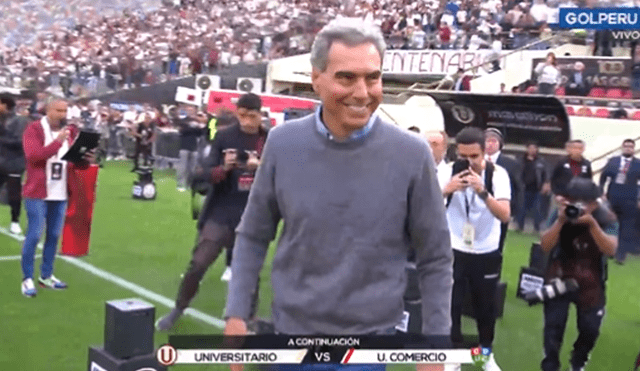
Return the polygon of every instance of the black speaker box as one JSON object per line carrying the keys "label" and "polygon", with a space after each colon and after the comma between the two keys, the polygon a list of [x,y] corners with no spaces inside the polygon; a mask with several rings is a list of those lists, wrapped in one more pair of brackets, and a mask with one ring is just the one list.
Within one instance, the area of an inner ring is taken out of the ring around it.
{"label": "black speaker box", "polygon": [[153,353],[132,357],[128,359],[119,359],[114,357],[103,348],[89,347],[88,368],[89,371],[164,371],[168,370],[165,366],[161,366],[158,362],[155,353]]}
{"label": "black speaker box", "polygon": [[136,356],[152,354],[154,351],[154,345],[153,341],[154,333],[155,308],[150,304],[138,299],[127,299],[106,302],[105,328],[104,335],[104,349],[115,358],[120,359],[124,359]]}

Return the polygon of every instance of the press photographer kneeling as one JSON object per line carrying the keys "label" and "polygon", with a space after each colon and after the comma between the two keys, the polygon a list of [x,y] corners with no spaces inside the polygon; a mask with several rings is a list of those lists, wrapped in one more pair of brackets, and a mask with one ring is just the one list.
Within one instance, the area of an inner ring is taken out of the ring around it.
{"label": "press photographer kneeling", "polygon": [[557,197],[558,207],[551,216],[549,228],[542,233],[541,246],[544,251],[549,253],[549,262],[545,275],[545,284],[557,278],[565,282],[575,282],[578,286],[577,290],[567,290],[564,294],[554,295],[550,292],[545,295],[544,306],[544,348],[545,356],[541,364],[542,371],[556,371],[560,369],[559,353],[567,320],[569,304],[573,302],[577,309],[577,326],[579,335],[575,342],[571,358],[571,370],[583,370],[596,341],[605,311],[605,287],[607,258],[614,255],[618,244],[618,224],[614,215],[605,204],[598,201],[601,194],[598,186],[589,179],[575,178],[567,185],[565,195]]}

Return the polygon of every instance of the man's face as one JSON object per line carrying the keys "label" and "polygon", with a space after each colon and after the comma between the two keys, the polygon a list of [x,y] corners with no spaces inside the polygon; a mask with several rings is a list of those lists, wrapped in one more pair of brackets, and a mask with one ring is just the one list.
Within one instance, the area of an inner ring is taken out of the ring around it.
{"label": "man's face", "polygon": [[0,102],[0,114],[6,114],[8,111],[7,105],[4,104]]}
{"label": "man's face", "polygon": [[446,150],[446,146],[444,138],[441,133],[427,133],[427,139],[430,145],[436,163],[439,163],[443,158]]}
{"label": "man's face", "polygon": [[243,131],[249,133],[253,133],[257,132],[261,124],[261,113],[256,110],[251,110],[244,108],[238,107],[236,113],[236,115],[239,121],[241,127]]}
{"label": "man's face", "polygon": [[68,106],[67,102],[63,101],[54,101],[48,105],[46,114],[48,119],[50,123],[57,124],[59,123],[67,117],[67,112]]}
{"label": "man's face", "polygon": [[536,145],[531,144],[527,146],[527,155],[532,156],[536,156],[538,152],[538,149]]}
{"label": "man's face", "polygon": [[585,149],[583,144],[578,142],[572,142],[574,143],[569,143],[567,146],[567,150],[569,155],[572,159],[577,161],[582,159],[582,157],[584,150]]}
{"label": "man's face", "polygon": [[457,144],[457,155],[459,159],[468,159],[471,167],[475,172],[479,174],[483,169],[484,152],[481,147],[477,142],[473,144]]}
{"label": "man's face", "polygon": [[633,156],[633,155],[635,151],[635,142],[624,142],[622,146],[622,154],[625,156]]}
{"label": "man's face", "polygon": [[498,139],[494,136],[490,135],[485,137],[485,147],[486,151],[490,156],[493,155],[499,151],[500,147],[500,143]]}
{"label": "man's face", "polygon": [[323,119],[326,123],[347,134],[364,127],[382,100],[381,57],[373,44],[367,43],[352,47],[339,42],[334,42],[329,50],[327,66],[325,71],[320,71],[314,67],[312,74],[312,81],[314,90],[320,97],[323,103]]}

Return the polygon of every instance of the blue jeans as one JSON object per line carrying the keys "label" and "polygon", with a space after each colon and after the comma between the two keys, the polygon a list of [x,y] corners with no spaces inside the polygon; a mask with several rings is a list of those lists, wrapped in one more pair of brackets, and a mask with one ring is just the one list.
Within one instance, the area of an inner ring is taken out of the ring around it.
{"label": "blue jeans", "polygon": [[46,234],[43,251],[43,258],[41,268],[41,277],[46,278],[51,277],[53,270],[53,264],[62,227],[65,219],[66,201],[47,201],[39,199],[24,199],[25,207],[28,221],[26,234],[22,251],[22,263],[23,279],[33,278],[34,262],[36,247],[46,225]]}
{"label": "blue jeans", "polygon": [[541,204],[541,195],[537,191],[533,192],[529,191],[524,191],[524,203],[521,208],[518,217],[517,221],[519,229],[524,229],[525,219],[529,210],[533,209],[534,229],[539,232],[540,228],[540,225],[542,221]]}

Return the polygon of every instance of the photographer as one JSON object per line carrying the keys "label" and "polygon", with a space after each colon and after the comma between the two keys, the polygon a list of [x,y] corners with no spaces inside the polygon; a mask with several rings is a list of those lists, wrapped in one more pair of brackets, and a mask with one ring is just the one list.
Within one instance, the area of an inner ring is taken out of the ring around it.
{"label": "photographer", "polygon": [[551,216],[551,226],[541,234],[541,246],[544,251],[550,253],[549,262],[545,276],[545,283],[549,283],[552,279],[559,279],[563,282],[577,282],[578,290],[544,300],[544,346],[545,356],[541,365],[543,371],[555,371],[560,369],[559,354],[567,319],[569,304],[573,302],[577,308],[577,325],[579,334],[574,346],[571,361],[572,370],[582,370],[596,341],[604,314],[605,298],[606,257],[613,256],[617,248],[618,225],[613,214],[604,205],[599,203],[600,191],[599,187],[589,179],[576,177],[569,182],[563,194],[558,199],[558,208]]}
{"label": "photographer", "polygon": [[443,196],[447,199],[447,217],[454,256],[452,301],[451,308],[452,325],[451,338],[454,345],[461,346],[464,340],[462,335],[461,320],[464,296],[468,285],[473,299],[473,309],[476,316],[480,345],[483,349],[483,354],[489,354],[489,358],[484,367],[484,371],[500,371],[492,350],[495,333],[495,307],[497,287],[501,269],[502,256],[500,246],[502,231],[501,224],[510,221],[510,208],[511,188],[508,173],[504,168],[485,160],[485,134],[478,128],[470,127],[462,130],[456,135],[456,149],[458,160],[453,164],[450,179],[442,189]]}
{"label": "photographer", "polygon": [[[158,321],[156,325],[157,329],[163,331],[171,329],[195,296],[201,280],[208,269],[217,259],[223,248],[227,248],[227,268],[221,279],[228,282],[231,278],[231,253],[236,236],[235,231],[246,205],[256,172],[261,162],[261,155],[267,135],[261,126],[260,110],[262,105],[260,97],[248,92],[238,99],[236,113],[238,123],[217,131],[208,156],[203,162],[203,170],[196,173],[196,181],[206,181],[212,185],[203,206],[198,223],[198,235],[190,263],[181,283],[173,310]],[[257,304],[257,291],[254,291],[252,314],[252,318]]]}

